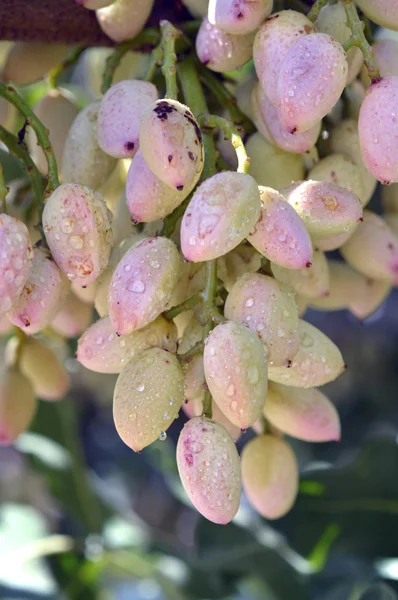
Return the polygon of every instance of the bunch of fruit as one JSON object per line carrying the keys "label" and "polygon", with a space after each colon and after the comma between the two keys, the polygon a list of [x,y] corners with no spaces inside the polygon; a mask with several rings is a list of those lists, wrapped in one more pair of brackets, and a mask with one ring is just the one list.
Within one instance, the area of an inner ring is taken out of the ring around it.
{"label": "bunch of fruit", "polygon": [[[25,162],[35,200],[33,216],[39,230],[24,222],[2,181],[3,212],[0,216],[0,330],[10,336],[7,347],[7,370],[0,384],[0,442],[11,443],[31,424],[38,398],[56,401],[64,396],[70,384],[68,373],[45,341],[49,330],[68,338],[79,336],[77,360],[93,372],[118,374],[113,399],[114,424],[122,440],[136,452],[164,437],[182,407],[188,418],[177,443],[177,463],[183,487],[196,508],[211,521],[228,524],[239,508],[242,483],[249,502],[266,518],[279,518],[293,506],[298,489],[298,468],[293,450],[284,435],[315,443],[341,439],[338,412],[319,387],[337,378],[346,368],[339,349],[325,334],[302,318],[308,306],[321,310],[347,309],[363,320],[379,307],[398,280],[398,130],[398,38],[381,36],[372,49],[353,0],[317,1],[307,16],[292,9],[273,13],[272,0],[189,0],[183,2],[199,22],[196,40],[166,21],[157,32],[143,29],[154,3],[146,0],[78,0],[85,8],[95,10],[101,28],[113,41],[124,42],[139,34],[141,46],[151,40],[153,48],[146,77],[139,77],[137,63],[129,65],[134,73],[110,85],[117,61],[108,60],[104,78],[104,94],[79,110],[58,88],[48,92],[33,112],[9,84],[0,84],[0,95],[24,114],[29,132],[27,146],[17,147],[16,137],[7,130],[8,112],[1,117],[0,140]],[[358,7],[378,25],[398,30],[398,12],[393,1],[357,0]],[[383,184],[384,218],[366,208],[379,181]],[[18,54],[15,45],[4,61],[3,80],[13,81]],[[201,80],[217,100],[215,114],[209,114]],[[254,67],[227,79],[211,72],[230,73],[253,59]],[[255,432],[238,455],[235,443],[250,427]],[[40,73],[37,62],[33,79],[45,76],[51,66],[46,61]],[[338,249],[344,261],[326,253]],[[82,67],[90,69],[89,50]],[[92,305],[99,317],[92,323]],[[220,130],[223,138],[215,140],[214,131]]]}

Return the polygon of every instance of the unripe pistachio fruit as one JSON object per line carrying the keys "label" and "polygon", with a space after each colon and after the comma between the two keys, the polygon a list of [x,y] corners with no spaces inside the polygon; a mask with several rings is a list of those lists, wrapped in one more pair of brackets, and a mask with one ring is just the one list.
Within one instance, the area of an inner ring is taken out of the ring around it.
{"label": "unripe pistachio fruit", "polygon": [[104,201],[102,195],[87,187],[77,184],[63,183],[48,197],[43,212],[43,228],[52,256],[60,268],[67,276],[71,280],[83,286],[95,281],[107,265],[112,245],[111,214]]}
{"label": "unripe pistachio fruit", "polygon": [[31,263],[33,258],[33,254],[27,226],[19,220],[6,214],[2,213],[0,216],[0,317],[4,316],[10,309],[19,296],[27,280]]}
{"label": "unripe pistachio fruit", "polygon": [[176,357],[168,351],[158,348],[150,348],[140,353],[129,362],[121,372],[117,380],[114,392],[113,413],[116,428],[122,440],[137,453],[160,437],[161,432],[165,432],[177,416],[184,399],[184,378],[182,370]]}
{"label": "unripe pistachio fruit", "polygon": [[87,368],[100,373],[120,373],[127,363],[144,350],[154,347],[159,347],[172,352],[176,352],[177,333],[175,325],[160,316],[145,327],[135,331],[126,336],[117,336],[108,316],[95,322],[89,327],[78,341],[77,360]]}
{"label": "unripe pistachio fruit", "polygon": [[149,82],[134,80],[126,80],[113,85],[106,93],[102,99],[99,108],[97,126],[98,144],[105,153],[116,158],[122,158],[133,157],[139,148],[139,133],[142,116],[147,109],[148,104],[152,104],[156,99],[158,94],[155,86]]}
{"label": "unripe pistachio fruit", "polygon": [[12,444],[19,436],[22,433],[28,429],[36,411],[37,405],[37,400],[34,394],[33,387],[27,378],[21,373],[15,369],[10,368],[2,378],[0,382],[0,446]]}
{"label": "unripe pistachio fruit", "polygon": [[175,100],[164,98],[147,108],[142,117],[139,137],[142,154],[146,162],[157,177],[166,184],[180,192],[187,187],[192,189],[193,185],[197,182],[203,169],[204,157],[202,138],[198,123],[188,107]]}
{"label": "unripe pistachio fruit", "polygon": [[257,184],[253,177],[242,173],[226,171],[214,175],[201,184],[194,194],[184,215],[181,225],[181,249],[186,259],[197,262],[210,260],[222,256],[240,244],[253,228],[260,215],[260,196]]}
{"label": "unripe pistachio fruit", "polygon": [[245,446],[242,453],[242,478],[243,488],[249,501],[258,512],[267,519],[276,519],[281,517],[289,511],[294,503],[298,492],[298,468],[295,456],[291,448],[287,442],[273,435],[259,435],[248,442]]}
{"label": "unripe pistachio fruit", "polygon": [[288,435],[305,441],[316,442],[338,441],[340,437],[340,423],[338,414],[334,406],[326,396],[319,389],[311,388],[289,387],[274,383],[270,383],[264,409],[264,415],[269,422],[279,430]]}
{"label": "unripe pistachio fruit", "polygon": [[300,339],[300,346],[290,365],[286,367],[269,366],[269,380],[289,386],[309,388],[323,385],[337,378],[345,370],[345,365],[341,353],[335,344],[323,333],[318,329],[309,323],[300,319],[299,323]]}
{"label": "unripe pistachio fruit", "polygon": [[240,460],[234,442],[222,425],[205,417],[194,417],[186,423],[180,434],[177,446],[177,464],[182,484],[189,498],[197,510],[210,521],[220,524],[228,524],[235,515],[239,507],[241,490]]}
{"label": "unripe pistachio fruit", "polygon": [[297,307],[294,294],[290,289],[271,277],[256,273],[246,273],[239,278],[232,288],[226,300],[224,312],[226,318],[245,325],[255,332],[266,346],[269,365],[277,366],[291,363],[299,347],[299,336],[298,327],[299,323]]}
{"label": "unripe pistachio fruit", "polygon": [[96,190],[104,184],[116,166],[116,160],[111,156],[103,151],[100,147],[97,140],[97,125],[100,102],[93,102],[80,111],[73,122],[69,130],[64,146],[62,160],[62,173],[63,181],[77,183],[90,187]]}
{"label": "unripe pistachio fruit", "polygon": [[228,33],[241,35],[255,31],[265,18],[271,13],[273,5],[273,0],[209,0],[208,17],[210,23],[218,27]]}
{"label": "unripe pistachio fruit", "polygon": [[248,240],[260,253],[276,264],[289,269],[302,269],[310,266],[313,254],[311,239],[303,221],[294,209],[279,192],[268,187],[259,186],[261,201],[261,210],[260,217],[253,231],[249,233]]}
{"label": "unripe pistachio fruit", "polygon": [[41,330],[51,322],[64,303],[69,287],[69,282],[53,260],[49,251],[41,247],[35,248],[33,260],[26,283],[19,297],[8,314],[9,320],[16,326],[31,335]]}
{"label": "unripe pistachio fruit", "polygon": [[257,335],[246,326],[231,322],[216,325],[205,342],[204,359],[204,369],[207,384],[214,401],[233,424],[238,426],[242,429],[247,429],[260,417],[267,392],[267,361],[265,355],[265,349]]}
{"label": "unripe pistachio fruit", "polygon": [[136,329],[140,329],[158,317],[169,305],[173,291],[179,279],[181,264],[181,260],[175,244],[167,238],[159,237],[155,238],[145,238],[130,248],[123,257],[115,269],[109,286],[108,299],[109,317],[118,335],[128,335]]}

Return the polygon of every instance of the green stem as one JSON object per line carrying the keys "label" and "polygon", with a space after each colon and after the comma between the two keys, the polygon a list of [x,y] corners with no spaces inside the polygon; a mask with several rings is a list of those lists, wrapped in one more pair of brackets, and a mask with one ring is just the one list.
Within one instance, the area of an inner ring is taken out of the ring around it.
{"label": "green stem", "polygon": [[158,44],[160,37],[158,29],[153,27],[145,29],[141,33],[131,40],[126,41],[116,47],[112,53],[107,59],[103,75],[101,91],[104,95],[111,86],[115,72],[125,54],[131,51],[150,48],[154,48]]}
{"label": "green stem", "polygon": [[5,183],[4,179],[3,168],[0,162],[0,198],[2,210],[3,213],[7,213],[6,197],[9,190],[8,189]]}
{"label": "green stem", "polygon": [[87,46],[77,46],[68,54],[64,61],[57,65],[49,71],[48,77],[49,85],[53,88],[57,88],[59,83],[59,79],[64,72],[68,69],[76,64],[80,57],[82,53],[86,50]]}
{"label": "green stem", "polygon": [[42,227],[42,213],[44,208],[43,195],[43,185],[42,178],[24,143],[20,144],[18,138],[4,128],[0,124],[0,139],[7,147],[10,153],[18,157],[24,165],[25,170],[29,179],[33,193],[38,213],[41,236],[44,244],[47,245]]}
{"label": "green stem", "polygon": [[205,276],[206,282],[205,287],[201,294],[203,301],[205,314],[207,321],[205,326],[204,335],[205,339],[215,324],[212,319],[213,315],[213,311],[215,304],[215,300],[217,288],[217,262],[215,258],[214,260],[207,261],[205,266],[206,272]]}
{"label": "green stem", "polygon": [[194,357],[199,354],[203,353],[204,345],[204,341],[202,340],[198,342],[184,354],[177,355],[177,357],[180,362],[189,363],[192,359]]}
{"label": "green stem", "polygon": [[203,402],[203,415],[210,419],[212,418],[212,397],[210,392],[207,388],[205,391]]}
{"label": "green stem", "polygon": [[197,293],[183,302],[167,311],[162,314],[167,320],[171,320],[181,313],[185,311],[190,309],[203,299],[200,293]]}
{"label": "green stem", "polygon": [[360,19],[355,4],[352,0],[341,0],[346,12],[347,19],[347,23],[351,30],[352,34],[352,39],[355,40],[355,44],[361,49],[364,59],[365,65],[372,83],[380,82],[381,76],[377,66],[374,57],[373,49],[367,40],[364,33],[364,24]]}
{"label": "green stem", "polygon": [[330,0],[316,0],[309,12],[308,11],[307,17],[310,21],[315,22],[322,8],[328,4]]}
{"label": "green stem", "polygon": [[[196,118],[207,113],[208,109],[200,81],[196,62],[193,56],[189,56],[177,65],[178,74],[184,96],[185,101]],[[201,133],[204,147],[205,163],[203,171],[200,179],[203,181],[214,174],[216,170],[215,166],[217,157],[212,131],[206,131]]]}
{"label": "green stem", "polygon": [[175,230],[177,224],[179,220],[183,215],[188,205],[192,195],[189,195],[175,210],[164,219],[162,228],[160,234],[164,237],[171,237]]}
{"label": "green stem", "polygon": [[200,65],[200,78],[206,87],[214,96],[219,104],[228,111],[231,119],[235,125],[239,125],[247,134],[255,133],[256,129],[253,123],[239,108],[235,97],[224,85],[217,76],[202,65]]}
{"label": "green stem", "polygon": [[161,22],[161,29],[162,39],[161,44],[163,51],[163,58],[162,73],[165,79],[166,85],[166,95],[168,98],[176,100],[178,96],[177,77],[176,65],[177,59],[177,55],[175,49],[176,41],[182,34],[179,30],[174,27],[168,20]]}
{"label": "green stem", "polygon": [[238,161],[238,172],[244,173],[248,174],[250,167],[250,159],[247,155],[245,147],[243,143],[240,130],[230,121],[218,116],[212,115],[205,115],[201,117],[200,122],[201,127],[213,129],[218,128],[222,130],[227,139],[231,140],[237,155]]}
{"label": "green stem", "polygon": [[31,125],[35,132],[37,137],[38,143],[43,150],[48,166],[48,181],[45,194],[49,194],[59,186],[58,171],[57,164],[50,140],[48,136],[48,131],[39,119],[12,86],[0,82],[0,95],[14,105],[22,114],[25,118],[27,124]]}
{"label": "green stem", "polygon": [[161,68],[163,60],[163,50],[160,44],[152,50],[151,55],[150,63],[147,74],[145,80],[149,82],[153,81],[158,69]]}

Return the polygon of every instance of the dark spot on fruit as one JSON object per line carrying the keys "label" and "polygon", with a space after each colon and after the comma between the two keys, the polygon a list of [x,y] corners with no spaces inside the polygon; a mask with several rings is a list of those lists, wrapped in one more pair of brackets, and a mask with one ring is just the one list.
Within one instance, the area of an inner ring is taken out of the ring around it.
{"label": "dark spot on fruit", "polygon": [[387,244],[387,248],[390,250],[394,250],[394,244],[390,242],[390,243]]}
{"label": "dark spot on fruit", "polygon": [[116,331],[117,332],[115,332],[117,337],[121,337],[121,334],[120,333]]}
{"label": "dark spot on fruit", "polygon": [[125,143],[124,146],[127,151],[133,151],[135,147],[135,146],[134,142],[129,141]]}
{"label": "dark spot on fruit", "polygon": [[297,127],[293,128],[290,132],[291,134],[295,134],[297,131]]}
{"label": "dark spot on fruit", "polygon": [[159,102],[155,108],[153,110],[157,115],[157,117],[161,120],[167,120],[169,114],[172,112],[177,110],[174,106],[170,105],[167,101],[163,100],[164,101]]}
{"label": "dark spot on fruit", "polygon": [[183,185],[180,185],[176,186],[176,188],[178,191],[182,191],[184,188],[184,186]]}
{"label": "dark spot on fruit", "polygon": [[240,12],[237,14],[237,18],[239,19],[242,19],[244,16],[242,12]]}
{"label": "dark spot on fruit", "polygon": [[189,466],[192,466],[193,464],[193,455],[191,454],[186,454],[185,457],[186,461]]}
{"label": "dark spot on fruit", "polygon": [[312,33],[314,29],[313,26],[309,25],[304,25],[304,30],[307,34]]}
{"label": "dark spot on fruit", "polygon": [[170,163],[172,161],[173,157],[173,155],[168,155],[168,162]]}
{"label": "dark spot on fruit", "polygon": [[[202,137],[200,129],[195,119],[194,119],[192,114],[188,111],[187,110],[184,114],[185,117],[193,126],[194,127],[197,138],[200,142],[202,141]],[[195,142],[196,144],[196,139]]]}
{"label": "dark spot on fruit", "polygon": [[170,361],[168,360],[165,361],[166,364],[170,364]]}
{"label": "dark spot on fruit", "polygon": [[309,268],[313,265],[312,264],[311,262],[307,262],[306,265],[307,268]]}
{"label": "dark spot on fruit", "polygon": [[289,368],[292,366],[292,362],[289,358],[286,363],[286,367]]}
{"label": "dark spot on fruit", "polygon": [[194,155],[190,150],[188,153],[189,158],[193,161],[194,159],[195,161]]}

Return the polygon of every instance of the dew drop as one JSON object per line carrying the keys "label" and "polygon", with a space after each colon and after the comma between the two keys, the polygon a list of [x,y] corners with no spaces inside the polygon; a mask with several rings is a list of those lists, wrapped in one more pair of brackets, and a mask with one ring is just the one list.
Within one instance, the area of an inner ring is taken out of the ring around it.
{"label": "dew drop", "polygon": [[141,392],[145,390],[145,386],[142,382],[141,384],[138,384],[136,388],[137,390],[137,391]]}
{"label": "dew drop", "polygon": [[135,280],[127,286],[127,289],[130,291],[138,293],[141,293],[145,291],[145,285],[143,281],[139,280]]}
{"label": "dew drop", "polygon": [[162,431],[159,436],[159,441],[165,441],[167,438],[167,433],[164,431]]}
{"label": "dew drop", "polygon": [[234,384],[230,384],[227,389],[226,391],[226,395],[230,397],[234,395],[235,393],[235,388]]}
{"label": "dew drop", "polygon": [[61,229],[64,233],[68,234],[72,232],[75,226],[75,220],[71,218],[64,218],[61,223]]}
{"label": "dew drop", "polygon": [[80,249],[83,247],[83,238],[80,236],[71,236],[69,239],[69,245],[75,249],[79,250]]}

